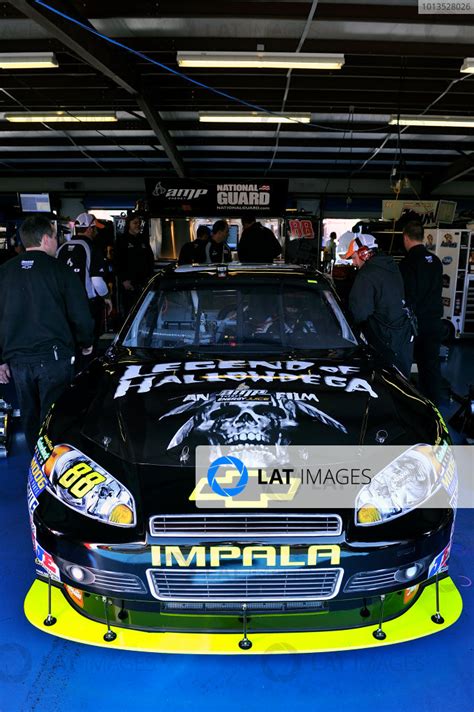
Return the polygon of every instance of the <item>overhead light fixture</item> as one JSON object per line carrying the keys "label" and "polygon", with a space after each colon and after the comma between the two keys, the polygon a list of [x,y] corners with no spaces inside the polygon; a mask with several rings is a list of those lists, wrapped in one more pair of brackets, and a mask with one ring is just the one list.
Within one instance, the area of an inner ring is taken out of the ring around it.
{"label": "overhead light fixture", "polygon": [[0,69],[19,69],[42,68],[58,68],[58,63],[53,52],[35,52],[31,53],[0,53]]}
{"label": "overhead light fixture", "polygon": [[345,62],[344,55],[338,54],[308,53],[251,52],[207,52],[191,51],[191,52],[177,52],[177,62],[180,67],[212,67],[235,68],[266,68],[289,69],[341,69]]}
{"label": "overhead light fixture", "polygon": [[218,123],[301,123],[308,124],[311,120],[311,114],[306,113],[269,114],[264,112],[232,113],[206,112],[199,112],[199,122]]}
{"label": "overhead light fixture", "polygon": [[471,128],[474,127],[474,116],[447,116],[425,115],[412,116],[408,115],[402,115],[400,116],[392,115],[389,122],[390,125],[417,126],[428,126],[451,127]]}
{"label": "overhead light fixture", "polygon": [[469,57],[471,58],[465,58],[462,66],[460,70],[460,72],[465,73],[474,73],[474,57]]}
{"label": "overhead light fixture", "polygon": [[66,122],[70,123],[77,122],[85,123],[96,122],[115,122],[118,120],[115,112],[96,112],[92,113],[84,112],[75,112],[57,111],[55,112],[46,112],[42,113],[28,112],[5,113],[4,119],[10,122],[23,123],[45,123]]}

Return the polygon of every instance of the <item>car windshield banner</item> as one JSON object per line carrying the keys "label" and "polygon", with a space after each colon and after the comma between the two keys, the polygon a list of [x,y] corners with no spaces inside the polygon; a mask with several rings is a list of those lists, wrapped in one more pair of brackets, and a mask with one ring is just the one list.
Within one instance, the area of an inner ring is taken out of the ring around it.
{"label": "car windshield banner", "polygon": [[288,180],[280,179],[261,179],[237,180],[222,179],[218,181],[200,181],[187,179],[158,178],[145,180],[149,209],[151,217],[210,216],[230,216],[234,217],[254,211],[257,217],[267,216],[271,217],[284,216],[287,204]]}

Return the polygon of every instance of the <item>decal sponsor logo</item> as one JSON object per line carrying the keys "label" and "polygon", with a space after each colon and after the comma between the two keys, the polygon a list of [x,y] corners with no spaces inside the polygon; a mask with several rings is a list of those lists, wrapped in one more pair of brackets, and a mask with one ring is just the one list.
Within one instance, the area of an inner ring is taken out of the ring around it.
{"label": "decal sponsor logo", "polygon": [[442,552],[435,557],[431,563],[428,572],[428,578],[432,577],[438,573],[443,571],[448,568],[447,564],[449,559],[451,543],[449,543]]}
{"label": "decal sponsor logo", "polygon": [[83,592],[79,589],[68,585],[64,585],[65,590],[71,598],[79,607],[84,608],[84,601]]}
{"label": "decal sponsor logo", "polygon": [[317,544],[309,546],[306,551],[302,552],[289,545],[276,546],[240,546],[236,545],[200,546],[182,547],[173,545],[151,546],[152,565],[158,567],[198,568],[217,567],[225,566],[230,562],[237,563],[243,567],[299,567],[316,566],[321,563],[325,564],[336,565],[340,564],[340,549],[338,545]]}
{"label": "decal sponsor logo", "polygon": [[50,439],[46,436],[40,436],[36,444],[35,452],[35,456],[42,467],[53,451],[53,446]]}
{"label": "decal sponsor logo", "polygon": [[406,604],[415,597],[416,594],[419,588],[419,584],[416,585],[405,589],[404,590],[403,600],[404,604]]}
{"label": "decal sponsor logo", "polygon": [[59,569],[55,563],[53,558],[51,554],[46,551],[37,543],[36,546],[36,561],[39,566],[45,571],[53,578],[60,581],[60,574]]}
{"label": "decal sponsor logo", "polygon": [[445,256],[444,258],[443,256],[442,262],[444,265],[448,265],[452,263],[453,259],[451,256]]}
{"label": "decal sponsor logo", "polygon": [[27,491],[27,493],[28,509],[31,516],[39,504],[38,500],[34,494],[29,483],[28,482]]}
{"label": "decal sponsor logo", "polygon": [[34,456],[30,464],[29,476],[29,484],[31,488],[32,494],[35,498],[38,498],[42,491],[45,489],[47,481],[45,477],[42,468]]}

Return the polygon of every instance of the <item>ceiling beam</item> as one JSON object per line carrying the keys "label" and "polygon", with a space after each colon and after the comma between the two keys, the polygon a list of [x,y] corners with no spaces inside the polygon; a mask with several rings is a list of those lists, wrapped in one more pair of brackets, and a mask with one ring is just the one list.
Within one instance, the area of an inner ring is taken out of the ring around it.
{"label": "ceiling beam", "polygon": [[[15,7],[27,17],[35,21],[43,28],[95,69],[134,96],[140,108],[144,112],[151,127],[160,141],[178,176],[184,177],[186,172],[184,164],[164,123],[148,97],[139,93],[140,82],[138,73],[135,69],[134,64],[124,58],[122,52],[102,41],[86,29],[37,4],[32,0],[15,0]],[[78,14],[74,6],[65,0],[49,0],[49,4],[60,12],[65,13],[87,26],[94,29],[87,19]]]}
{"label": "ceiling beam", "polygon": [[[179,4],[174,0],[161,0],[155,10],[154,5],[147,0],[134,0],[133,4],[126,0],[116,0],[112,2],[105,0],[81,0],[85,11],[89,17],[104,19],[114,17],[156,17],[159,12],[159,17],[204,19],[221,18],[304,20],[308,17],[308,2],[286,2],[270,0],[257,2],[237,0],[228,0],[224,3],[217,3],[213,0],[180,0]],[[377,22],[378,21],[416,24],[427,23],[427,16],[419,14],[416,6],[374,4],[325,2],[319,3],[315,17],[315,23],[319,19]],[[445,14],[441,16],[429,15],[429,24],[464,24],[465,18],[468,23],[474,22],[474,17],[465,14],[462,19],[454,14]]]}
{"label": "ceiling beam", "polygon": [[465,176],[474,171],[474,155],[463,155],[463,156],[441,171],[430,175],[425,180],[423,186],[423,191],[425,192],[432,193],[437,187],[451,182]]}

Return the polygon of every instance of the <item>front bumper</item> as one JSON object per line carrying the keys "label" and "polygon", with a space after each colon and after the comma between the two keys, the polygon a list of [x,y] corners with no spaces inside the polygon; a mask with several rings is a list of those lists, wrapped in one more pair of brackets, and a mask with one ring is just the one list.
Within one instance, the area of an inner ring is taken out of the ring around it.
{"label": "front bumper", "polygon": [[149,632],[113,627],[116,638],[108,642],[104,639],[107,629],[105,625],[85,617],[76,610],[66,598],[61,589],[55,586],[51,586],[51,612],[57,622],[47,627],[44,622],[48,612],[48,584],[40,580],[36,580],[27,595],[24,606],[26,616],[31,623],[41,630],[72,641],[91,645],[146,652],[166,653],[237,654],[268,654],[326,652],[375,647],[409,641],[441,631],[456,622],[462,612],[462,599],[452,580],[448,577],[440,580],[440,607],[443,623],[436,623],[431,619],[436,610],[435,583],[425,586],[411,607],[400,617],[384,622],[383,627],[386,637],[383,641],[374,637],[375,625],[356,628],[313,632],[253,632],[251,620],[247,632],[252,648],[244,651],[238,646],[243,637],[243,633],[161,632]]}

